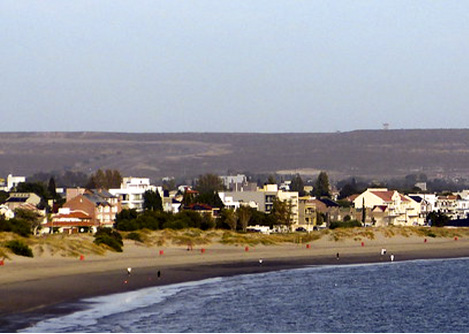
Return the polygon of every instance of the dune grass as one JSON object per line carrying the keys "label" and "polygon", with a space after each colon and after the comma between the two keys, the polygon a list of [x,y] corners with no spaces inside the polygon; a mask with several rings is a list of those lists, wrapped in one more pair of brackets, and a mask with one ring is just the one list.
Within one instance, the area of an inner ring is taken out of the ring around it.
{"label": "dune grass", "polygon": [[[463,228],[454,229],[450,228],[408,227],[388,226],[390,227],[358,228],[339,228],[332,230],[327,229],[308,233],[291,233],[266,235],[259,233],[241,233],[224,230],[214,230],[204,231],[197,229],[172,230],[168,229],[158,231],[142,230],[136,231],[140,240],[127,240],[127,242],[133,242],[144,247],[177,246],[208,246],[212,244],[218,244],[238,246],[245,246],[293,244],[304,244],[313,242],[320,239],[335,242],[351,240],[355,241],[374,240],[379,235],[389,238],[402,237],[407,238],[413,236],[431,238],[460,238],[469,237],[469,229]],[[94,237],[89,234],[81,234],[65,235],[59,234],[47,235],[25,238],[9,232],[1,232],[0,237],[0,259],[10,259],[12,254],[10,250],[5,247],[6,242],[16,239],[21,241],[32,248],[35,256],[48,255],[62,257],[75,257],[88,254],[104,255],[110,249],[102,245],[93,244]],[[130,232],[120,232],[125,239]]]}

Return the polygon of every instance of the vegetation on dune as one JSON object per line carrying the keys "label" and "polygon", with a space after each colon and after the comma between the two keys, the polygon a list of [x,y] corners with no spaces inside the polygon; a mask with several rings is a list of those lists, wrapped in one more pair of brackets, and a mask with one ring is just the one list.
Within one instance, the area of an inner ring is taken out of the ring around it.
{"label": "vegetation on dune", "polygon": [[329,236],[329,240],[337,241],[347,239],[351,239],[355,241],[360,241],[366,239],[371,240],[375,240],[375,230],[368,228],[358,228],[337,228],[333,230],[330,230]]}
{"label": "vegetation on dune", "polygon": [[133,240],[138,242],[143,243],[143,240],[141,234],[137,232],[131,232],[123,236],[125,237],[123,238]]}
{"label": "vegetation on dune", "polygon": [[103,244],[108,246],[112,249],[118,252],[122,252],[123,242],[122,237],[119,232],[116,231],[110,228],[99,228],[95,235],[95,238],[94,242],[98,245]]}
{"label": "vegetation on dune", "polygon": [[388,238],[405,237],[440,238],[469,237],[469,229],[462,228],[456,229],[417,227],[404,227],[391,226],[387,227],[367,228],[360,227],[328,229],[306,233],[291,233],[266,235],[259,233],[247,233],[218,229],[204,230],[196,228],[189,228],[177,230],[169,229],[156,230],[142,229],[136,231],[119,233],[111,229],[101,229],[94,237],[87,235],[76,234],[70,235],[58,234],[35,237],[21,237],[11,232],[0,232],[0,258],[7,257],[22,247],[10,241],[17,241],[31,249],[35,256],[47,255],[65,257],[77,257],[83,254],[93,254],[104,255],[108,250],[123,251],[123,239],[137,241],[139,245],[147,247],[181,247],[192,246],[192,247],[215,244],[238,246],[245,246],[293,244],[305,244],[321,239],[328,240],[333,242],[351,240],[355,241],[374,240],[380,235]]}
{"label": "vegetation on dune", "polygon": [[10,240],[5,243],[5,247],[11,250],[14,254],[27,257],[33,257],[33,252],[31,248],[21,240]]}
{"label": "vegetation on dune", "polygon": [[362,226],[361,222],[360,222],[356,220],[350,220],[346,221],[341,221],[331,222],[329,228],[332,230],[338,228],[349,228],[360,227]]}
{"label": "vegetation on dune", "polygon": [[253,246],[261,244],[262,245],[276,245],[284,243],[302,243],[311,242],[317,240],[321,238],[321,232],[316,232],[309,234],[288,233],[286,234],[276,234],[266,235],[258,233],[241,233],[231,232],[225,231],[222,235],[219,241],[220,243],[230,245],[248,245]]}

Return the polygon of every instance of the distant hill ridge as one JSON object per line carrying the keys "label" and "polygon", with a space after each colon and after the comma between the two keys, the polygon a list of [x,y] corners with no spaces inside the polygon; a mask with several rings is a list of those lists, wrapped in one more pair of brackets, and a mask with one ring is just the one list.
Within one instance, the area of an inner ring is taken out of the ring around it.
{"label": "distant hill ridge", "polygon": [[314,173],[323,169],[336,177],[357,176],[372,178],[398,177],[412,173],[426,173],[429,177],[442,176],[469,176],[469,129],[429,129],[425,130],[362,130],[332,133],[124,133],[102,132],[8,132],[0,133],[0,178],[10,173],[27,176],[39,172],[61,171],[67,169],[89,173],[99,169],[119,169],[123,175],[146,176],[156,180],[165,176],[192,177],[209,172],[225,174],[229,171],[260,173],[273,173],[278,171]]}

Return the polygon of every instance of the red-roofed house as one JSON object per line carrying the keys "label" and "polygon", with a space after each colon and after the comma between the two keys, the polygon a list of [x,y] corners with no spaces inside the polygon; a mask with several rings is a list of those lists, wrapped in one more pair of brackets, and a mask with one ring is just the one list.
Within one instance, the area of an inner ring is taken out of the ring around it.
{"label": "red-roofed house", "polygon": [[207,214],[208,214],[213,218],[214,218],[218,217],[220,210],[219,208],[216,208],[206,204],[196,203],[194,203],[183,207],[183,210],[188,210],[197,212],[202,215]]}
{"label": "red-roofed house", "polygon": [[356,209],[361,209],[365,207],[367,211],[366,222],[370,222],[377,226],[398,225],[424,225],[424,220],[420,216],[420,204],[411,198],[401,194],[395,190],[389,190],[385,188],[370,188],[354,199],[353,204]]}
{"label": "red-roofed house", "polygon": [[100,224],[96,221],[88,214],[84,211],[80,210],[70,210],[70,208],[60,208],[58,214],[53,214],[49,222],[43,225],[43,233],[51,233],[52,231],[62,233],[66,233],[70,234],[75,233],[82,233],[86,232],[95,233]]}

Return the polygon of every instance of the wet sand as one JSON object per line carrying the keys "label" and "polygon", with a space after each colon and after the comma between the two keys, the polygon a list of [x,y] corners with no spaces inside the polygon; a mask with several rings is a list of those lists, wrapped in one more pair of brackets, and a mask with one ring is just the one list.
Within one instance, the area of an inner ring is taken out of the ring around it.
{"label": "wet sand", "polygon": [[[390,254],[394,253],[396,261],[419,259],[469,257],[469,240],[456,241],[447,239],[434,240],[424,243],[422,238],[410,238],[404,239],[395,238],[387,240],[368,241],[364,247],[353,241],[337,243],[332,242],[312,243],[311,249],[301,245],[259,246],[245,251],[244,247],[224,246],[209,246],[203,254],[199,248],[189,252],[181,248],[166,248],[163,255],[158,255],[158,249],[151,249],[128,245],[125,253],[111,253],[103,257],[91,256],[82,261],[75,259],[48,258],[44,259],[17,259],[0,267],[0,331],[5,332],[12,332],[51,316],[69,313],[83,305],[77,303],[80,299],[134,290],[149,287],[218,277],[274,271],[316,265],[338,265],[390,261]],[[379,255],[382,247],[388,249],[385,256]],[[131,276],[127,275],[127,266],[132,266]],[[340,260],[336,259],[336,253],[340,253]],[[263,259],[262,265],[259,264],[259,258]],[[160,270],[161,278],[157,275]]]}

